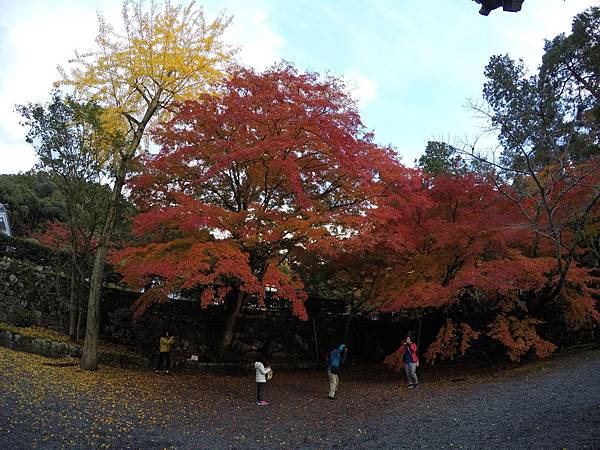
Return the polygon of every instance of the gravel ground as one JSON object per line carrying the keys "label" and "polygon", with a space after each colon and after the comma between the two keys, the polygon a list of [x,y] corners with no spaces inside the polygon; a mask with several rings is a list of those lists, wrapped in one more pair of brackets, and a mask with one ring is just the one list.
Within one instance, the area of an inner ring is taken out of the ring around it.
{"label": "gravel ground", "polygon": [[600,449],[600,351],[596,350],[561,356],[507,372],[472,371],[466,367],[423,371],[420,389],[407,390],[399,377],[375,367],[351,367],[340,374],[341,383],[338,398],[332,402],[326,398],[326,374],[316,372],[276,373],[268,388],[269,406],[259,407],[253,403],[254,385],[251,375],[225,375],[193,374],[157,375],[151,372],[106,368],[94,373],[82,372],[76,367],[50,367],[46,358],[0,348],[0,449],[61,448],[178,449],[216,448],[325,448],[456,449]]}

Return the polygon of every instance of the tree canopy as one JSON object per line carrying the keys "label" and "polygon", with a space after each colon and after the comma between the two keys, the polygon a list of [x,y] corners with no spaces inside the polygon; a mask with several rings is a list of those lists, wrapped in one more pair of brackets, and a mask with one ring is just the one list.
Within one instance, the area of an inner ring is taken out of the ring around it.
{"label": "tree canopy", "polygon": [[[465,356],[471,347],[479,344],[502,349],[514,361],[530,353],[545,357],[556,348],[545,325],[549,317],[569,332],[599,322],[595,270],[600,263],[599,62],[600,8],[592,8],[575,17],[571,35],[562,34],[547,42],[541,68],[533,72],[507,55],[493,55],[485,69],[484,104],[475,107],[488,118],[490,131],[496,132],[501,149],[498,158],[443,142],[430,141],[413,169],[402,164],[394,149],[376,144],[374,133],[365,126],[342,79],[299,70],[289,63],[280,63],[261,72],[232,64],[233,53],[221,40],[230,20],[221,15],[210,23],[193,3],[186,7],[125,1],[123,34],[117,32],[101,18],[96,50],[76,55],[71,71],[64,70],[62,84],[72,87],[70,97],[56,92],[49,103],[23,106],[21,112],[29,129],[28,140],[37,148],[44,172],[15,187],[10,177],[0,177],[0,202],[9,204],[18,233],[33,230],[26,206],[41,216],[70,221],[73,250],[84,228],[93,239],[96,259],[92,273],[83,368],[95,369],[102,273],[123,190],[138,209],[128,242],[111,257],[129,284],[145,291],[135,305],[135,316],[175,295],[193,296],[201,306],[220,304],[229,309],[219,351],[224,355],[233,341],[235,323],[244,305],[255,302],[262,307],[267,292],[301,319],[309,318],[303,303],[309,294],[344,299],[348,306],[347,335],[353,315],[362,312],[435,311],[443,320],[426,356],[430,362]],[[106,206],[102,218],[93,207],[97,193]],[[154,152],[142,152],[144,139],[160,147]],[[400,352],[387,358],[388,365],[398,367]],[[62,209],[53,215],[43,209],[56,202]],[[108,180],[112,183],[111,195],[97,183]],[[64,229],[55,224],[51,231],[62,236]]]}

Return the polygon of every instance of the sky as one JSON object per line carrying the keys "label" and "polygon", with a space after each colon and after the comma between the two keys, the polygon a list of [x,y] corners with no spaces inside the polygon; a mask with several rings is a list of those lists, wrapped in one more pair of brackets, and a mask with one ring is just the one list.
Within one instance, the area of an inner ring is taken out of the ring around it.
{"label": "sky", "polygon": [[[487,18],[478,14],[478,4],[469,0],[206,0],[196,2],[202,5],[208,18],[214,17],[223,10],[234,18],[225,38],[230,44],[240,47],[239,57],[243,63],[261,70],[281,60],[292,62],[299,68],[343,77],[357,102],[364,124],[374,132],[377,143],[394,146],[405,164],[410,165],[422,154],[428,140],[470,141],[480,134],[484,125],[466,105],[467,101],[480,99],[484,81],[483,70],[492,55],[507,54],[514,59],[522,58],[532,71],[541,63],[544,41],[570,29],[573,16],[591,6],[600,4],[599,0],[525,0],[522,11],[516,14],[495,10]],[[26,172],[36,163],[33,147],[25,142],[25,131],[14,109],[16,104],[48,101],[53,82],[59,79],[58,65],[67,66],[75,51],[92,50],[97,32],[97,11],[101,11],[109,23],[120,25],[122,0],[0,0],[0,173]]]}

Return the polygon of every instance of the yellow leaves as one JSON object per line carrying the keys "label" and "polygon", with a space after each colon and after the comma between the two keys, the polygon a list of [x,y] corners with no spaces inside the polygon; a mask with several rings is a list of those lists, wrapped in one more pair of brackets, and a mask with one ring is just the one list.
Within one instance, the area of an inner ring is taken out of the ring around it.
{"label": "yellow leaves", "polygon": [[96,102],[106,110],[103,120],[105,127],[113,133],[133,136],[143,131],[150,122],[159,118],[167,111],[167,105],[173,101],[191,98],[208,91],[222,76],[223,65],[231,59],[233,53],[220,39],[231,20],[221,15],[212,21],[207,21],[202,10],[192,2],[186,7],[174,6],[166,0],[160,5],[152,3],[146,10],[143,0],[123,2],[123,33],[118,33],[99,16],[99,33],[96,39],[96,47],[91,53],[76,53],[70,72],[61,70],[63,84],[72,86],[79,97]]}
{"label": "yellow leaves", "polygon": [[19,327],[2,322],[0,322],[0,330],[3,330],[29,337],[33,338],[44,339],[52,341],[63,342],[69,342],[69,337],[63,333],[58,332],[47,328],[38,327],[34,326],[28,327]]}
{"label": "yellow leaves", "polygon": [[[148,408],[148,402],[157,398],[155,378],[146,372],[137,372],[105,367],[96,372],[87,372],[75,367],[52,367],[44,365],[52,360],[41,356],[17,352],[0,347],[0,372],[5,375],[0,382],[1,400],[11,399],[15,420],[25,420],[34,431],[33,435],[42,448],[108,448],[115,447],[114,441],[131,442],[130,435],[140,424],[160,426],[163,416],[154,407]],[[128,408],[141,410],[139,420],[129,415]],[[170,387],[166,379],[160,388]]]}
{"label": "yellow leaves", "polygon": [[[46,328],[34,326],[26,327],[20,327],[2,322],[0,322],[0,330],[8,331],[12,333],[31,338],[42,339],[48,341],[69,343],[70,339],[68,335],[64,333]],[[120,354],[137,355],[129,350],[127,346],[100,341],[99,343],[99,347],[102,352]],[[55,359],[49,360],[49,365],[68,365],[74,360],[66,358],[68,359],[56,360]]]}

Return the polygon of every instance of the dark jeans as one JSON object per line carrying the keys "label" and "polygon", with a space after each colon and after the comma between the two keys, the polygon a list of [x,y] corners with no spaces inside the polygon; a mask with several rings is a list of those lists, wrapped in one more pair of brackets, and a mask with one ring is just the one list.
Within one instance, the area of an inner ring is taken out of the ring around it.
{"label": "dark jeans", "polygon": [[170,352],[160,352],[159,355],[158,362],[156,370],[160,370],[163,360],[165,361],[166,365],[166,371],[170,370],[171,361],[170,356]]}
{"label": "dark jeans", "polygon": [[264,399],[266,382],[258,382],[256,383],[257,387],[257,396],[256,398],[257,402],[263,401]]}

